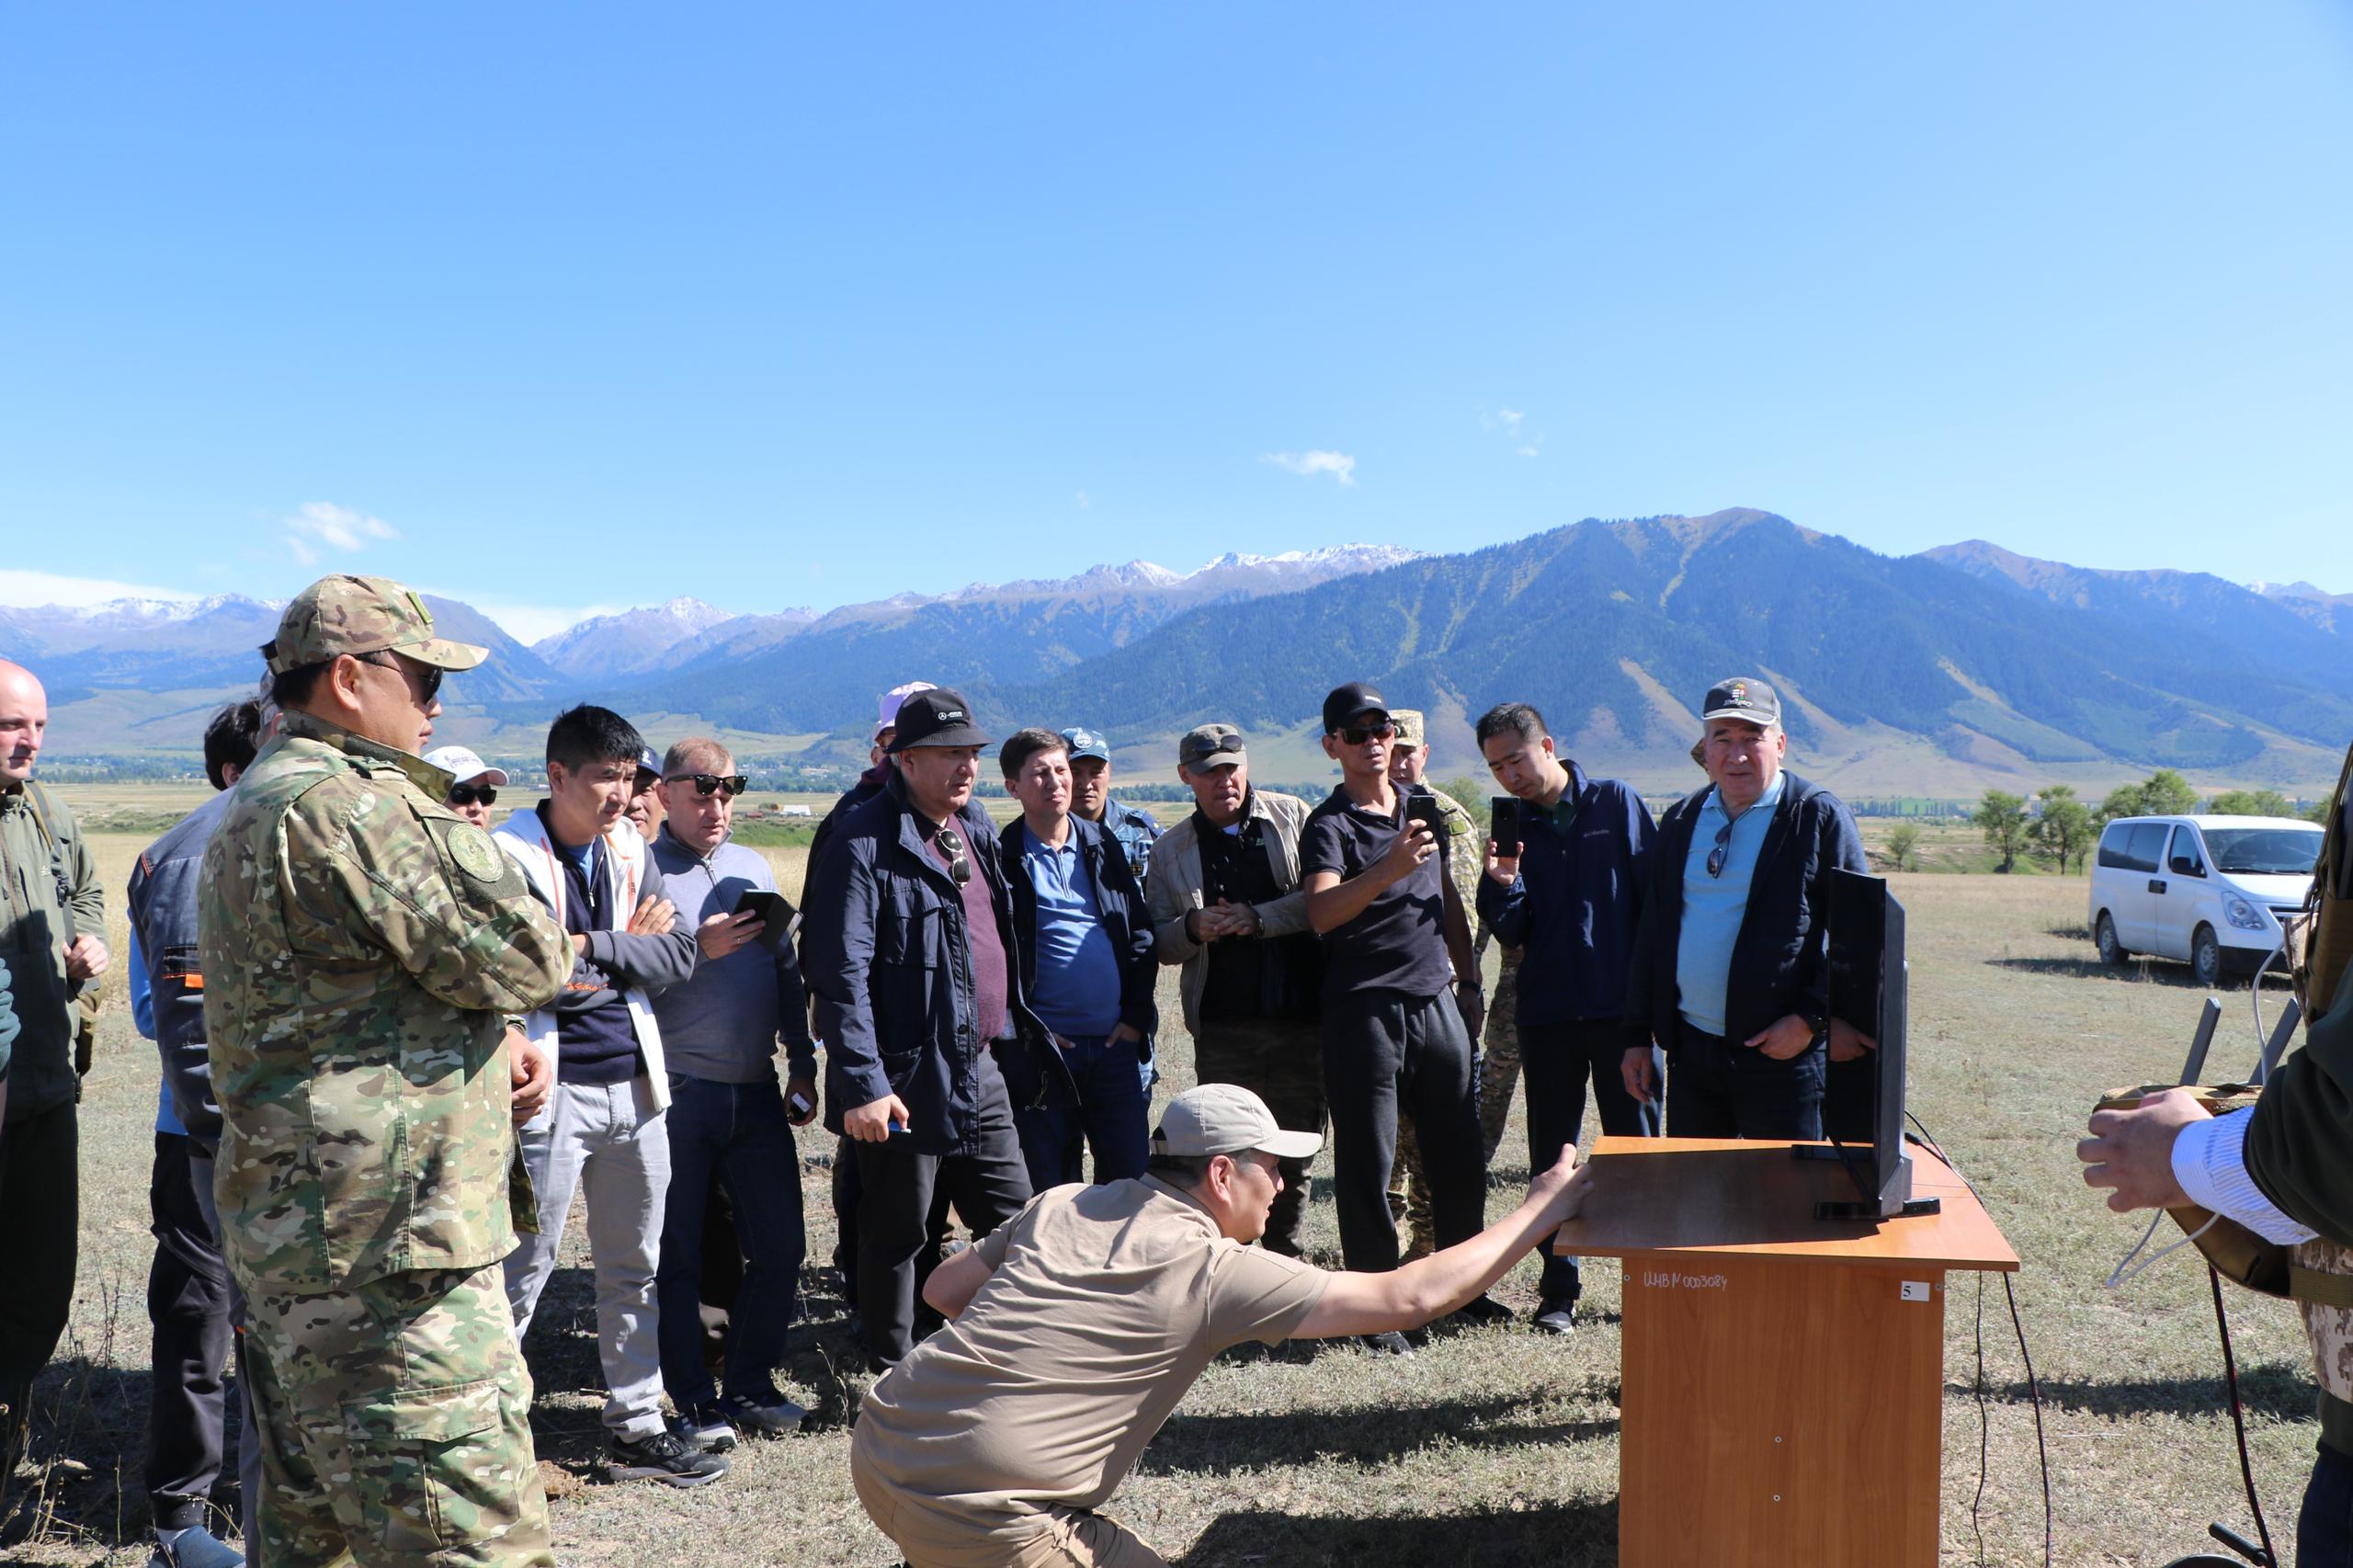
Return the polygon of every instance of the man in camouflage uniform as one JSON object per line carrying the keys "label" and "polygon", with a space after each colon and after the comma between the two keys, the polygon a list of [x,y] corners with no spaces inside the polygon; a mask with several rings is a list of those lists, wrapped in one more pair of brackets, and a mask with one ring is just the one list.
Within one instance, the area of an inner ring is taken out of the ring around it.
{"label": "man in camouflage uniform", "polygon": [[546,1512],[528,1422],[530,1389],[498,1272],[529,1195],[509,1193],[515,1119],[547,1097],[554,1065],[514,1030],[513,1019],[548,1003],[572,971],[573,947],[486,835],[444,806],[450,776],[422,762],[442,672],[473,668],[486,650],[437,639],[423,601],[389,579],[335,576],[292,600],[266,654],[285,729],[254,761],[206,851],[199,901],[212,1081],[223,1122],[215,1186],[225,1254],[248,1302],[248,1361],[263,1449],[260,1559],[276,1568],[326,1564],[553,1564]]}
{"label": "man in camouflage uniform", "polygon": [[[1483,1054],[1480,1063],[1480,1114],[1485,1158],[1491,1160],[1501,1136],[1519,1064],[1516,1025],[1511,1020],[1517,992],[1518,952],[1503,949],[1501,977],[1486,1015]],[[1390,1191],[1391,1209],[1408,1238],[1400,1261],[1413,1261],[1436,1250],[1427,1188],[1410,1119],[1400,1119]],[[1443,816],[1445,865],[1467,912],[1473,909],[1483,864],[1485,833],[1462,805],[1444,790],[1431,787]],[[1421,710],[1400,709],[1389,713],[1396,731],[1391,762],[1391,781],[1402,790],[1424,784],[1430,749],[1426,717]],[[1474,954],[1483,960],[1492,935],[1482,922],[1475,926]]]}

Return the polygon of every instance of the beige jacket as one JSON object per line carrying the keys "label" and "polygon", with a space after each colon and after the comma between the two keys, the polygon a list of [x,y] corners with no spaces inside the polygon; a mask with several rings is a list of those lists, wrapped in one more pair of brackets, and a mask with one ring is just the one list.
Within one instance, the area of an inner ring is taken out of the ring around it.
{"label": "beige jacket", "polygon": [[[1154,928],[1157,956],[1163,964],[1181,964],[1180,993],[1188,1031],[1199,1035],[1199,1005],[1206,984],[1208,950],[1187,936],[1185,916],[1204,903],[1204,881],[1194,812],[1188,812],[1155,840],[1145,889],[1147,905]],[[1249,796],[1248,813],[1267,822],[1274,829],[1263,838],[1278,884],[1291,891],[1278,899],[1253,906],[1267,937],[1308,932],[1305,892],[1299,891],[1299,839],[1311,808],[1297,798],[1253,788]]]}

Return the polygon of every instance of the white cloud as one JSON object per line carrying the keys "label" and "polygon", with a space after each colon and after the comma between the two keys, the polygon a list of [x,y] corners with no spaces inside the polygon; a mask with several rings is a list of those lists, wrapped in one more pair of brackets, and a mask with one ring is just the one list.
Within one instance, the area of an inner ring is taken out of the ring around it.
{"label": "white cloud", "polygon": [[1357,461],[1353,456],[1335,451],[1317,449],[1300,453],[1281,452],[1265,454],[1262,460],[1299,475],[1311,478],[1323,473],[1332,474],[1342,487],[1351,487],[1356,483],[1352,474]]}
{"label": "white cloud", "polygon": [[158,587],[103,578],[72,576],[18,569],[0,569],[0,604],[16,607],[60,606],[80,608],[122,598],[142,598],[189,602],[202,597],[186,590]]}
{"label": "white cloud", "polygon": [[396,529],[380,518],[327,502],[311,502],[303,504],[295,515],[284,519],[286,543],[295,558],[306,566],[316,565],[323,558],[321,545],[346,552],[360,550],[369,540],[388,540],[399,537]]}
{"label": "white cloud", "polygon": [[1501,434],[1511,445],[1517,455],[1531,459],[1539,456],[1546,437],[1541,431],[1529,437],[1524,430],[1526,416],[1524,412],[1507,408],[1498,408],[1493,411],[1481,413],[1480,421],[1483,428]]}
{"label": "white cloud", "polygon": [[1090,510],[1093,505],[1091,496],[1086,490],[1079,490],[1075,495],[1075,506],[1082,510]]}

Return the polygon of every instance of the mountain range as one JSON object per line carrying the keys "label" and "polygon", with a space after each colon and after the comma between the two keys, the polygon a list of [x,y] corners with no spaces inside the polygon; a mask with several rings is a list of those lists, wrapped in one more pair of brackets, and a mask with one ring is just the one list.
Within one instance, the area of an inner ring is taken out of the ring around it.
{"label": "mountain range", "polygon": [[[469,606],[429,600],[445,633],[494,646],[486,669],[456,681],[441,733],[515,759],[529,757],[551,707],[593,699],[637,715],[654,738],[715,726],[746,756],[858,761],[875,692],[915,675],[964,687],[986,719],[1089,723],[1112,737],[1122,769],[1165,777],[1176,734],[1205,718],[1232,719],[1253,734],[1260,776],[1300,780],[1326,775],[1312,722],[1324,689],[1346,677],[1375,681],[1393,703],[1428,710],[1442,770],[1471,770],[1472,719],[1506,695],[1537,701],[1571,753],[1651,790],[1688,787],[1699,694],[1734,671],[1763,676],[1782,690],[1795,767],[1850,794],[1954,796],[2065,780],[2089,790],[2168,765],[2206,781],[2325,792],[2353,730],[2353,619],[2339,632],[2344,599],[2302,584],[2240,585],[2202,573],[2094,570],[2033,559],[1979,540],[1893,558],[1758,510],[1734,509],[1700,517],[1586,521],[1462,555],[1365,546],[1266,558],[1226,557],[1182,575],[1146,562],[832,609],[733,616],[691,598],[597,619],[524,649]],[[0,609],[0,652],[35,666],[51,687],[53,751],[76,755],[190,750],[205,707],[257,672],[252,650],[275,628],[275,607],[233,597],[190,602],[123,601],[94,610]]]}

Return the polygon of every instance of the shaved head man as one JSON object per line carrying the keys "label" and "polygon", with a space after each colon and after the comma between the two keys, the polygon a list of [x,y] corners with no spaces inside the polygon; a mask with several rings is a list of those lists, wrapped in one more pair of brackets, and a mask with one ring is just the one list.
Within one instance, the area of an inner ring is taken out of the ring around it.
{"label": "shaved head man", "polygon": [[42,741],[49,717],[45,688],[30,671],[12,662],[0,659],[0,787],[19,786],[30,778]]}

